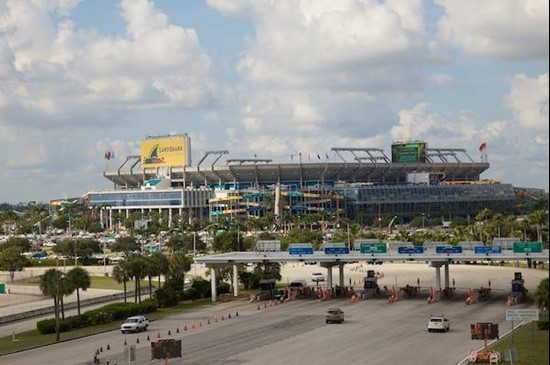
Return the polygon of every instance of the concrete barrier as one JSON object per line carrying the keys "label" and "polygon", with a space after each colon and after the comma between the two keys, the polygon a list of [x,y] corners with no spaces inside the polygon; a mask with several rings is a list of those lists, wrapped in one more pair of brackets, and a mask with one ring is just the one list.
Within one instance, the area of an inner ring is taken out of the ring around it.
{"label": "concrete barrier", "polygon": [[[45,307],[33,310],[9,315],[0,317],[0,325],[21,320],[35,317],[55,313],[55,308],[52,304],[52,306]],[[120,293],[112,294],[85,299],[80,301],[81,308],[87,306],[107,302],[123,299],[124,297],[124,292]],[[63,308],[66,310],[74,309],[78,306],[76,301],[73,302],[65,303]],[[129,301],[133,298],[134,293],[133,291],[126,294]]]}

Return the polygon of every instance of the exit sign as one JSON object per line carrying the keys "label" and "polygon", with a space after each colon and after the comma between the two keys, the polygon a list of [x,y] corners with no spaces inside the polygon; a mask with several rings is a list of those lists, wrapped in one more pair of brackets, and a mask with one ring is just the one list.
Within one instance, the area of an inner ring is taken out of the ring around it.
{"label": "exit sign", "polygon": [[538,241],[539,242],[514,242],[513,245],[513,252],[516,253],[542,253],[542,242]]}

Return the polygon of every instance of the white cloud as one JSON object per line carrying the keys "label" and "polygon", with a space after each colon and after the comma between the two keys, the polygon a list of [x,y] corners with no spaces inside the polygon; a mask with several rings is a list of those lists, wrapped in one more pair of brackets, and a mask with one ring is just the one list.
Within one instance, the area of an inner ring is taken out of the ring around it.
{"label": "white cloud", "polygon": [[407,1],[390,0],[383,2],[368,0],[301,0],[265,1],[243,0],[236,1],[208,0],[209,5],[224,13],[249,18],[255,25],[255,36],[248,41],[246,50],[238,64],[238,69],[243,77],[241,114],[242,132],[233,129],[234,142],[231,146],[245,152],[256,148],[277,155],[290,155],[289,151],[298,151],[316,154],[340,143],[362,145],[382,141],[378,135],[392,124],[397,116],[387,105],[388,99],[417,98],[426,80],[419,72],[420,66],[447,59],[426,27],[423,4],[421,0]]}
{"label": "white cloud", "polygon": [[[198,36],[193,29],[173,24],[167,16],[147,0],[121,0],[120,14],[126,22],[126,31],[121,34],[102,35],[95,31],[81,28],[71,17],[78,4],[78,0],[0,0],[0,143],[0,152],[5,163],[0,176],[8,186],[3,192],[7,198],[16,194],[43,200],[54,197],[59,183],[72,191],[83,189],[102,180],[103,160],[104,144],[110,141],[121,159],[129,150],[120,139],[104,137],[112,127],[126,123],[128,131],[132,129],[133,111],[141,108],[180,109],[210,106],[218,102],[218,87],[211,73],[211,59],[203,49]],[[27,186],[26,190],[18,190],[21,185]],[[55,181],[57,175],[63,182]]]}
{"label": "white cloud", "polygon": [[449,115],[434,111],[428,103],[420,103],[411,108],[400,111],[398,124],[391,129],[391,134],[394,140],[412,140],[421,139],[429,142],[431,147],[465,147],[472,153],[483,142],[488,142],[489,147],[488,151],[489,159],[492,165],[489,175],[523,186],[530,186],[534,180],[538,186],[548,186],[549,152],[548,148],[549,132],[548,99],[548,73],[531,79],[523,75],[516,75],[511,82],[509,92],[503,104],[511,111],[510,119],[488,121],[481,118],[473,112],[468,113],[464,112],[457,115]]}
{"label": "white cloud", "polygon": [[510,59],[549,58],[549,0],[485,0],[481,2],[474,0],[436,0],[436,3],[444,8],[445,14],[439,23],[439,32],[441,37],[449,43],[457,46],[472,54]]}
{"label": "white cloud", "polygon": [[447,86],[453,84],[454,80],[453,77],[447,74],[443,73],[434,73],[436,74],[431,74],[428,79],[431,84],[437,86]]}
{"label": "white cloud", "polygon": [[524,75],[517,75],[513,78],[510,92],[506,99],[506,105],[513,110],[516,119],[519,123],[521,127],[531,130],[545,132],[548,134],[549,122],[549,74],[546,73],[535,78],[530,78]]}

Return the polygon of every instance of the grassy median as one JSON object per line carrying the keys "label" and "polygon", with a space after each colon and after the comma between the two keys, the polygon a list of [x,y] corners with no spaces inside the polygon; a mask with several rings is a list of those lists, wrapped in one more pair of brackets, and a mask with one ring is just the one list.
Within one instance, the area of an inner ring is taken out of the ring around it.
{"label": "grassy median", "polygon": [[[549,331],[542,331],[537,329],[536,323],[534,323],[525,325],[514,331],[513,342],[510,334],[490,347],[499,351],[500,351],[503,364],[510,364],[504,361],[504,349],[509,348],[514,348],[517,350],[518,360],[513,362],[514,365],[544,365],[549,364],[549,350],[548,346],[549,342]],[[506,329],[502,328],[501,331]]]}
{"label": "grassy median", "polygon": [[[107,289],[118,290],[122,291],[124,288],[122,283],[118,283],[114,278],[105,276],[90,276],[91,285],[90,288],[95,289]],[[21,279],[14,282],[13,284],[20,285],[38,286],[40,282],[40,277],[38,276],[29,278]],[[148,293],[148,280],[142,280],[141,283],[142,294]],[[134,280],[127,281],[127,290],[131,292],[134,288]],[[155,278],[152,282],[153,288],[157,287],[159,281]]]}
{"label": "grassy median", "polygon": [[[52,344],[56,342],[56,334],[41,335],[36,329],[15,334],[16,341],[10,336],[0,338],[0,356],[15,352]],[[91,326],[77,329],[66,332],[60,333],[60,340],[64,341],[119,329],[121,324],[125,321],[116,321],[111,323]],[[156,312],[148,314],[147,317],[152,320],[160,319],[169,315],[180,313],[211,304],[210,299],[205,299],[188,302],[183,302],[173,307],[160,309]]]}

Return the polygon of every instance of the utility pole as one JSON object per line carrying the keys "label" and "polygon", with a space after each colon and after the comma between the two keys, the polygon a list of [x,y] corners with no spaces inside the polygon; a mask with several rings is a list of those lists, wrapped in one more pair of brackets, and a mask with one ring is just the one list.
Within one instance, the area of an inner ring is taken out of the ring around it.
{"label": "utility pole", "polygon": [[60,333],[59,312],[59,277],[58,264],[58,260],[56,257],[56,304],[55,309],[56,329],[56,342],[59,342],[60,338]]}

